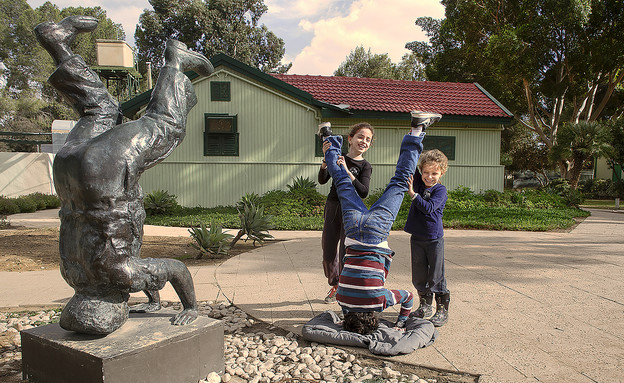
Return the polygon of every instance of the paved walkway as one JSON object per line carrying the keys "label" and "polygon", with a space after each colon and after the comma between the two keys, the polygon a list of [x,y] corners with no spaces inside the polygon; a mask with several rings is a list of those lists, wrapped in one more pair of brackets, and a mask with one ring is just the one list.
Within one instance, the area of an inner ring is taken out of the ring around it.
{"label": "paved walkway", "polygon": [[[569,233],[499,232],[473,230],[446,230],[446,274],[452,295],[449,323],[440,329],[440,337],[431,347],[391,359],[433,368],[481,374],[483,382],[624,382],[624,224],[624,214],[595,210],[591,216]],[[219,266],[192,268],[198,300],[228,299],[254,317],[300,334],[302,325],[311,317],[327,309],[339,310],[338,304],[327,305],[322,302],[328,287],[322,273],[319,232],[274,232],[275,237],[286,241],[267,245],[229,260]],[[0,274],[0,307],[63,303],[72,295],[72,290],[64,282],[57,271]],[[388,241],[396,253],[387,283],[390,288],[410,288],[409,239],[405,233],[393,232]],[[145,235],[187,235],[185,229],[148,227]],[[36,225],[22,220],[22,215],[9,216],[13,224]],[[177,299],[169,285],[161,294],[164,299]],[[396,312],[385,312],[385,316],[392,321]],[[52,217],[51,225],[57,224]]]}

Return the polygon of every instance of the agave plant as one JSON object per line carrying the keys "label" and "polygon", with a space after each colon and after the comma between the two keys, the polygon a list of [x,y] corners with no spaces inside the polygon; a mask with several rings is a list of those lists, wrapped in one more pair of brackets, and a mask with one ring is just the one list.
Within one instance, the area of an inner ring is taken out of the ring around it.
{"label": "agave plant", "polygon": [[201,223],[199,228],[192,228],[188,230],[192,239],[196,242],[190,245],[200,251],[200,252],[196,259],[200,259],[204,254],[227,255],[228,251],[231,247],[229,242],[233,236],[222,230],[222,226],[211,221],[209,231],[203,223]]}
{"label": "agave plant", "polygon": [[238,209],[238,214],[241,224],[241,229],[231,243],[231,248],[235,245],[239,239],[245,235],[247,236],[246,240],[251,239],[254,245],[258,242],[261,244],[266,240],[274,238],[268,232],[273,226],[271,222],[271,215],[264,215],[264,206],[255,204],[251,202]]}
{"label": "agave plant", "polygon": [[238,202],[236,206],[237,210],[242,210],[247,206],[252,204],[258,207],[261,203],[261,197],[256,193],[251,192],[253,193],[246,193],[242,196],[240,201]]}
{"label": "agave plant", "polygon": [[167,192],[163,190],[155,190],[145,196],[144,201],[144,206],[145,210],[148,215],[162,215],[171,213],[178,205],[176,196]]}
{"label": "agave plant", "polygon": [[316,189],[316,183],[307,177],[298,176],[293,179],[292,184],[287,185],[288,190],[291,191],[303,189]]}

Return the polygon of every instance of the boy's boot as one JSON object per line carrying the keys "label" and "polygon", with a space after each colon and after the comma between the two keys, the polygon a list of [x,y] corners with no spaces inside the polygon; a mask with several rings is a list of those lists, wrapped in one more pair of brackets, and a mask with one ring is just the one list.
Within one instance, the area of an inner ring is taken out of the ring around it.
{"label": "boy's boot", "polygon": [[322,141],[327,137],[331,136],[332,135],[331,124],[330,122],[326,122],[319,124],[317,134],[321,140]]}
{"label": "boy's boot", "polygon": [[428,320],[436,327],[440,327],[447,323],[448,319],[448,310],[450,299],[450,293],[445,294],[436,294],[435,298],[437,306],[435,315]]}
{"label": "boy's boot", "polygon": [[420,305],[415,311],[410,314],[410,317],[413,317],[427,319],[432,316],[433,312],[433,308],[432,304],[433,298],[433,293],[429,292],[424,293],[418,292],[420,300]]}

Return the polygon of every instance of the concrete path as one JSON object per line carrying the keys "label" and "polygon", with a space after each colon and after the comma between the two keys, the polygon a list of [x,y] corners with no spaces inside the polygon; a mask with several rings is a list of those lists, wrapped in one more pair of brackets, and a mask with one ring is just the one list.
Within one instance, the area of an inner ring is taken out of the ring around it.
{"label": "concrete path", "polygon": [[[591,216],[569,233],[499,232],[472,230],[447,230],[445,236],[446,275],[451,292],[450,321],[440,331],[439,339],[430,347],[391,359],[422,366],[482,375],[482,382],[624,382],[624,214],[594,209]],[[302,325],[313,316],[327,309],[340,310],[337,304],[328,305],[322,302],[328,287],[321,268],[320,232],[274,232],[276,237],[284,240],[235,257],[216,267],[192,268],[199,300],[228,299],[254,317],[300,334]],[[0,307],[64,302],[73,292],[62,280],[57,271],[24,273],[0,273]],[[387,283],[389,288],[411,288],[409,257],[409,237],[405,233],[393,232],[389,238],[390,246],[396,253]],[[165,233],[186,235],[185,229],[164,228]],[[170,287],[162,293],[163,299],[177,299]],[[386,310],[385,317],[393,321],[397,312]],[[21,224],[18,216],[10,216],[12,224]],[[146,235],[151,235],[151,228],[145,227]],[[153,230],[161,234],[162,227]]]}

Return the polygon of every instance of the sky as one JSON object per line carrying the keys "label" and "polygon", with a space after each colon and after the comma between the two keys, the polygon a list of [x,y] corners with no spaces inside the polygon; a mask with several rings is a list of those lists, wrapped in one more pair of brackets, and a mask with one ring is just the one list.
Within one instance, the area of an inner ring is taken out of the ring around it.
{"label": "sky", "polygon": [[[354,49],[361,45],[375,54],[388,54],[394,63],[398,63],[403,55],[409,52],[405,48],[405,43],[413,41],[425,41],[426,37],[422,30],[414,24],[417,17],[428,16],[438,19],[444,18],[444,8],[438,0],[263,0],[269,9],[259,21],[271,31],[284,40],[286,52],[283,61],[294,63],[288,74],[331,75]],[[146,9],[153,9],[147,0],[49,0],[61,9],[70,6],[81,6],[88,7],[99,6],[106,10],[108,18],[123,25],[127,43],[134,47],[134,33],[140,14]],[[35,8],[43,4],[46,0],[27,0],[31,7]]]}

